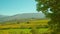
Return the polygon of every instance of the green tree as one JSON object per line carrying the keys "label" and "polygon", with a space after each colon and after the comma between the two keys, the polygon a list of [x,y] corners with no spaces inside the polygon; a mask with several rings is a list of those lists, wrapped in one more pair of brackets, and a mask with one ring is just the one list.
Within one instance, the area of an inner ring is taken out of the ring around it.
{"label": "green tree", "polygon": [[[48,22],[49,26],[51,26],[51,28],[53,31],[53,33],[58,34],[58,32],[60,32],[60,0],[35,0],[37,3],[36,8],[37,6],[37,10],[38,12],[42,11],[45,15],[51,19],[52,20]],[[60,34],[60,33],[59,33],[59,34]]]}

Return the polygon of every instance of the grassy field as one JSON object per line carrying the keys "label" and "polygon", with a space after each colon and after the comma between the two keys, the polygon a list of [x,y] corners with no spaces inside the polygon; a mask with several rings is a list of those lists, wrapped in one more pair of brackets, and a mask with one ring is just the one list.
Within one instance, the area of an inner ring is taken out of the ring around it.
{"label": "grassy field", "polygon": [[[47,25],[48,21],[49,20],[30,20],[32,21],[27,21],[30,23],[25,23],[15,24],[11,24],[1,25],[0,23],[0,34],[32,34],[31,30],[33,30],[28,28],[34,28],[35,27]],[[48,28],[40,28],[35,31],[37,31],[41,34],[44,33],[48,31]]]}
{"label": "grassy field", "polygon": [[[9,29],[7,30],[0,30],[0,34],[32,34],[31,29]],[[40,28],[42,29],[37,29],[39,33],[43,33],[47,32],[48,29],[46,28]]]}

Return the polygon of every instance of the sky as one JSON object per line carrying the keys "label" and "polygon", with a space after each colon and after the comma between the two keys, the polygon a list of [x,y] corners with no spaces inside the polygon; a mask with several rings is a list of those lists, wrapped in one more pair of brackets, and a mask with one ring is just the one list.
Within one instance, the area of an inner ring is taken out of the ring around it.
{"label": "sky", "polygon": [[12,15],[25,13],[37,13],[36,8],[36,4],[35,0],[0,0],[0,15]]}

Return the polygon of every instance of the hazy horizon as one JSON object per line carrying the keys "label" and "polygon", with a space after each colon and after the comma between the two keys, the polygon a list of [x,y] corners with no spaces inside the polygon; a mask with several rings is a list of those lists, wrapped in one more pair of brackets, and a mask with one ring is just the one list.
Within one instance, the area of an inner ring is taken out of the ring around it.
{"label": "hazy horizon", "polygon": [[[3,14],[0,14],[1,16],[14,16],[14,15],[19,15],[19,14],[28,14],[28,13],[17,13],[17,14],[13,14],[13,15],[3,15]],[[42,12],[35,12],[39,14],[40,13],[42,16],[44,16]],[[31,14],[29,13],[29,14]],[[34,14],[34,13],[33,14]]]}

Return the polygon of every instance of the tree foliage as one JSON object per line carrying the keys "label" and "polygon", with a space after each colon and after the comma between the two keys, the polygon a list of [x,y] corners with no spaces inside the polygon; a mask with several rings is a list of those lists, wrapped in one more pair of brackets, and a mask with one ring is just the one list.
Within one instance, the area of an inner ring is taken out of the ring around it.
{"label": "tree foliage", "polygon": [[54,31],[55,32],[60,32],[60,0],[35,0],[37,3],[36,8],[37,6],[37,10],[38,12],[42,11],[47,17],[51,18],[51,21],[47,23],[52,27],[52,28]]}

